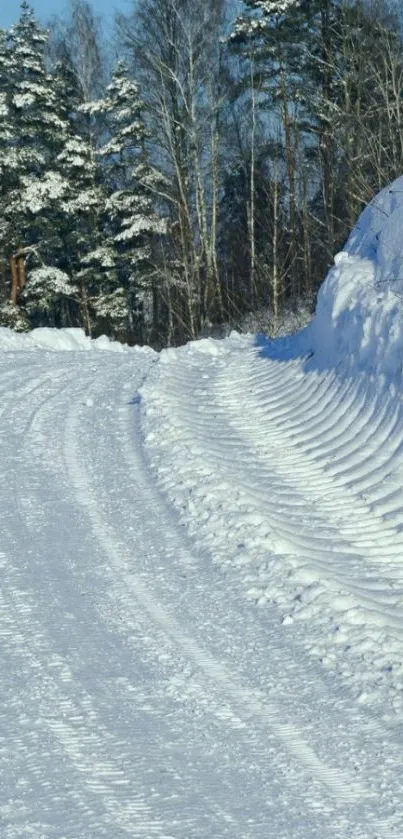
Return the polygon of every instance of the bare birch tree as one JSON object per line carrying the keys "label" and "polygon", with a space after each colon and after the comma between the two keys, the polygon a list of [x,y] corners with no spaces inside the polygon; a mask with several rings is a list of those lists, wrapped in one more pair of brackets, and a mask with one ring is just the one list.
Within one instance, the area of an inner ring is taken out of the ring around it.
{"label": "bare birch tree", "polygon": [[118,17],[118,30],[131,64],[142,85],[148,109],[152,156],[165,174],[165,187],[159,191],[159,199],[168,209],[170,220],[170,253],[164,252],[165,265],[169,267],[171,288],[168,296],[162,287],[162,292],[178,332],[192,338],[197,337],[221,305],[221,297],[217,253],[217,225],[221,152],[218,126],[221,106],[220,93],[221,29],[224,17],[224,0],[140,0],[132,17]]}

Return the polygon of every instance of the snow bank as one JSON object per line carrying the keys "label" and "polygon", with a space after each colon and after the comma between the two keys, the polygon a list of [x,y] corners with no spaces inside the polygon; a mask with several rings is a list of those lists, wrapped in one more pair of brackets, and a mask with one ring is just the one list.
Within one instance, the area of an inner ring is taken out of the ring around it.
{"label": "snow bank", "polygon": [[383,377],[386,383],[394,382],[399,387],[402,382],[403,337],[403,176],[380,192],[363,211],[342,252],[336,255],[335,262],[319,292],[315,318],[306,332],[304,340],[314,354],[313,364],[319,368],[342,367],[352,374],[362,371]]}
{"label": "snow bank", "polygon": [[[342,252],[336,255],[335,262],[319,292],[315,317],[310,325],[296,335],[270,342],[270,355],[284,360],[299,355],[312,355],[309,366],[316,369],[338,368],[352,375],[361,372],[375,374],[389,385],[393,383],[399,388],[403,381],[403,177],[400,177],[377,195],[362,213]],[[24,334],[18,334],[9,329],[0,327],[0,350],[95,351],[129,352],[132,348],[110,340],[105,336],[92,340],[80,329],[60,329],[40,328]],[[141,348],[146,352],[153,352],[148,348]]]}
{"label": "snow bank", "polygon": [[249,598],[261,606],[268,604],[278,610],[279,623],[309,654],[348,683],[360,706],[376,709],[389,724],[401,723],[403,712],[403,406],[399,398],[402,381],[403,336],[403,177],[379,194],[364,211],[320,290],[315,318],[311,324],[295,336],[271,341],[261,336],[233,334],[224,341],[205,340],[161,353],[141,388],[143,430],[149,459],[158,481],[192,540],[198,562],[207,554],[212,564],[222,567],[229,583],[236,578]]}
{"label": "snow bank", "polygon": [[94,339],[89,338],[82,329],[76,328],[53,329],[45,327],[35,329],[28,333],[17,333],[5,327],[0,327],[0,351],[33,351],[37,350],[58,351],[104,351],[125,353],[141,349],[146,352],[154,352],[149,348],[133,348],[111,340],[105,336]]}

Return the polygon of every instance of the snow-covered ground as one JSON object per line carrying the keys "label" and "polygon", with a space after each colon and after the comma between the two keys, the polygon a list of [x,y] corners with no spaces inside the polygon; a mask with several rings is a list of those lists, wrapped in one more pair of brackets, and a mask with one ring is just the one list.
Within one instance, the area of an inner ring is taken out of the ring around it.
{"label": "snow-covered ground", "polygon": [[224,341],[204,340],[161,354],[88,339],[79,331],[38,330],[24,337],[0,329],[1,584],[0,589],[0,839],[153,839],[400,839],[403,835],[403,419],[402,397],[403,267],[403,181],[397,181],[366,210],[322,288],[314,322],[296,337],[270,342],[259,336],[234,334]]}

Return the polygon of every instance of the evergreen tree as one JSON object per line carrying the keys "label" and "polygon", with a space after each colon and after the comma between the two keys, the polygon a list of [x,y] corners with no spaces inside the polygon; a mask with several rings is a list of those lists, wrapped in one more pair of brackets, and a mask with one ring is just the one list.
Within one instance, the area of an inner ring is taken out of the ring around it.
{"label": "evergreen tree", "polygon": [[86,114],[84,120],[81,111],[83,102],[81,85],[68,60],[59,60],[56,66],[54,80],[60,103],[68,125],[68,135],[55,161],[56,170],[64,177],[67,183],[66,193],[60,208],[59,228],[62,246],[58,265],[70,276],[71,292],[67,315],[69,324],[82,326],[91,335],[94,327],[90,304],[91,298],[99,293],[102,269],[90,255],[100,250],[104,235],[103,221],[106,192],[103,183],[102,171],[99,165],[93,140],[88,128],[91,116]]}
{"label": "evergreen tree", "polygon": [[152,190],[159,178],[158,173],[150,166],[145,147],[146,131],[143,114],[144,108],[137,83],[129,78],[127,69],[123,63],[119,63],[103,99],[96,104],[97,111],[104,116],[109,138],[98,151],[108,193],[105,205],[105,241],[97,256],[102,259],[105,271],[102,292],[94,301],[94,309],[104,325],[106,320],[113,324],[116,335],[126,335],[132,340],[145,340],[153,326],[153,307],[154,289],[157,277],[152,257],[152,246],[155,238],[164,232],[164,223],[153,208]]}
{"label": "evergreen tree", "polygon": [[8,243],[10,239],[10,226],[6,218],[6,198],[15,178],[16,164],[16,159],[13,148],[13,127],[10,115],[10,104],[12,69],[13,64],[11,52],[8,47],[8,39],[7,32],[0,30],[0,267],[1,285],[0,290],[1,298],[6,298],[8,291],[9,274],[8,267]]}
{"label": "evergreen tree", "polygon": [[[21,300],[28,304],[32,315],[36,309],[35,302],[41,296],[37,277],[35,296],[30,301],[30,285],[26,283],[30,268],[51,266],[57,262],[60,246],[58,226],[56,222],[58,209],[66,194],[67,182],[55,166],[55,157],[62,147],[67,135],[68,127],[61,113],[52,77],[47,71],[44,53],[48,35],[38,24],[31,9],[24,0],[19,21],[10,31],[7,45],[11,63],[7,93],[9,122],[12,127],[12,135],[9,139],[8,148],[12,163],[4,197],[4,217],[8,226],[8,237],[7,246],[11,269],[11,302],[16,304],[18,296],[22,294]],[[42,273],[44,297],[49,298],[49,291],[46,287],[46,272]]]}

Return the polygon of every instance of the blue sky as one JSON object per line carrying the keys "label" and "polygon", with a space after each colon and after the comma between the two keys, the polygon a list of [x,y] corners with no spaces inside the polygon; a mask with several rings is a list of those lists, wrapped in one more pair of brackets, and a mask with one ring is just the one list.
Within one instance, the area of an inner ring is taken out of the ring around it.
{"label": "blue sky", "polygon": [[[31,0],[30,4],[33,8],[38,18],[44,23],[55,14],[61,14],[68,6],[68,0]],[[112,21],[115,9],[125,10],[129,10],[132,4],[129,0],[94,0],[91,4],[95,12],[103,16],[106,21]],[[20,0],[0,0],[0,28],[6,28],[15,23],[19,16],[20,4]]]}

